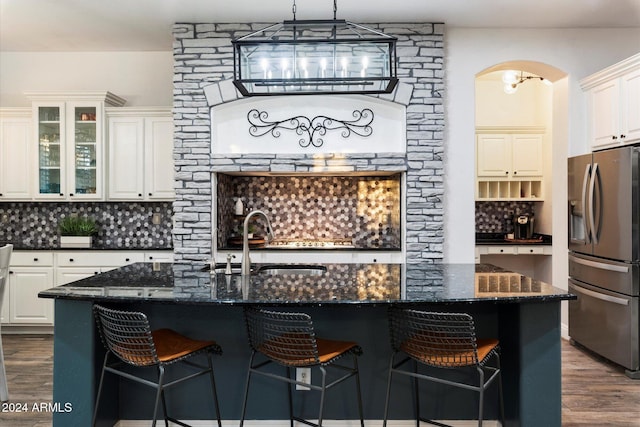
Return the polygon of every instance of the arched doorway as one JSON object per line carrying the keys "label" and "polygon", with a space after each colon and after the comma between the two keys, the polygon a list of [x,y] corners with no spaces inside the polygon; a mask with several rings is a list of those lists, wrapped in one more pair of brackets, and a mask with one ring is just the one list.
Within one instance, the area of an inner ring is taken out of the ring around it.
{"label": "arched doorway", "polygon": [[[513,211],[531,209],[535,216],[535,232],[552,236],[552,256],[531,256],[526,259],[515,256],[506,256],[501,260],[494,258],[481,260],[498,264],[530,275],[560,287],[566,286],[566,164],[568,140],[568,78],[565,72],[547,64],[533,61],[514,60],[500,63],[487,68],[476,74],[475,85],[475,121],[476,129],[500,128],[507,131],[511,128],[522,128],[543,133],[544,139],[542,197],[538,200],[519,204],[517,200],[488,202],[476,202],[476,231],[508,228],[509,213]],[[524,76],[515,93],[507,94],[504,89],[503,74],[506,70],[515,70],[519,80]],[[511,199],[517,199],[520,193],[511,193]],[[495,222],[488,224],[482,223],[487,218]],[[502,221],[502,227],[495,221]]]}

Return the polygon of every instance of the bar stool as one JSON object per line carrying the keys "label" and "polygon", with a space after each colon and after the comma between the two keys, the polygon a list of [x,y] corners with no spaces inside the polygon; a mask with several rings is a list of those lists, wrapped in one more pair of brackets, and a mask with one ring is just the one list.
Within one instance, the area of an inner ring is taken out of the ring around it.
{"label": "bar stool", "polygon": [[[322,426],[325,391],[354,375],[356,382],[357,400],[361,426],[364,427],[362,403],[357,357],[363,353],[361,348],[356,342],[329,340],[316,337],[311,317],[304,313],[287,313],[251,308],[246,308],[245,313],[249,342],[252,349],[245,389],[240,427],[244,425],[250,383],[252,374],[257,374],[288,383],[288,398],[290,423],[292,427],[296,421],[313,426]],[[292,396],[292,384],[298,384],[320,391],[320,406],[317,424],[293,415]],[[291,378],[291,368],[316,367],[322,372],[321,385],[303,383]],[[286,367],[286,376],[259,370],[272,363]],[[328,384],[326,375],[328,367],[344,370],[346,373]],[[346,355],[352,355],[352,367],[336,364],[337,360]],[[263,355],[266,360],[255,362],[257,354]]]}
{"label": "bar stool", "polygon": [[[500,370],[499,343],[497,339],[476,339],[473,317],[464,313],[439,313],[402,309],[393,306],[389,311],[389,321],[392,351],[390,362],[383,427],[387,424],[392,378],[393,374],[407,375],[414,378],[416,413],[416,425],[419,426],[421,421],[434,425],[445,426],[444,424],[420,417],[418,379],[422,379],[475,391],[479,393],[479,405],[478,426],[482,427],[485,390],[496,380],[498,387],[501,422],[505,426],[504,408]],[[418,373],[418,363],[441,370],[477,370],[478,381],[459,382],[430,375]],[[413,371],[401,368],[408,360],[413,360]],[[495,361],[495,366],[485,365],[492,357]],[[396,363],[396,356],[402,353],[405,357]],[[489,375],[485,381],[485,374]]]}
{"label": "bar stool", "polygon": [[[102,389],[105,372],[109,372],[154,388],[156,389],[152,426],[156,426],[158,405],[161,400],[165,425],[170,421],[179,425],[189,427],[189,425],[167,415],[165,396],[165,389],[202,375],[209,373],[216,412],[218,426],[221,427],[220,411],[217,397],[212,360],[212,354],[222,354],[222,348],[213,341],[194,340],[169,329],[151,330],[147,317],[144,313],[129,311],[113,310],[94,304],[94,312],[100,335],[107,350],[104,360],[93,417],[92,425],[95,426]],[[165,383],[165,368],[169,365],[179,362],[198,369],[191,373]],[[124,369],[128,366],[141,367],[156,367],[158,371],[157,381],[152,381],[131,373],[131,369]],[[194,363],[190,360],[194,355],[207,355],[207,366]]]}
{"label": "bar stool", "polygon": [[[5,288],[8,281],[9,269],[11,255],[12,253],[13,245],[10,244],[0,247],[0,310],[2,309],[3,297],[5,293]],[[1,334],[0,336],[0,401],[4,402],[9,400],[9,395],[5,368]]]}

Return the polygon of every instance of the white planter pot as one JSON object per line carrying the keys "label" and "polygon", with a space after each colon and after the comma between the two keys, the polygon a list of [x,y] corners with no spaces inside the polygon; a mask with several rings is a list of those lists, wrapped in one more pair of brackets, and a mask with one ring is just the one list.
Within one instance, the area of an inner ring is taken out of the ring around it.
{"label": "white planter pot", "polygon": [[60,248],[90,248],[92,243],[92,236],[60,236]]}

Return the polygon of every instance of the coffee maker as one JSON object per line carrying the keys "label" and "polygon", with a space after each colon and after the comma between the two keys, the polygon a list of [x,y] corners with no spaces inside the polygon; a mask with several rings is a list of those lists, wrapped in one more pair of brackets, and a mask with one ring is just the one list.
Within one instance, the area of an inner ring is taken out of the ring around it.
{"label": "coffee maker", "polygon": [[519,240],[532,239],[534,230],[534,218],[533,214],[517,214],[513,216],[514,234],[514,239]]}

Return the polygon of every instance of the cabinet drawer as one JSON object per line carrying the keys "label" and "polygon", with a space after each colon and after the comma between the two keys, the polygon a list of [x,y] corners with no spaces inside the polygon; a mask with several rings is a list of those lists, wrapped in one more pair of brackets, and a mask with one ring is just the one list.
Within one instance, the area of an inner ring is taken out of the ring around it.
{"label": "cabinet drawer", "polygon": [[11,256],[10,266],[46,266],[48,267],[53,266],[53,252],[25,251],[14,251]]}
{"label": "cabinet drawer", "polygon": [[106,252],[92,252],[70,251],[56,252],[57,265],[63,267],[85,267],[120,266],[130,264],[136,262],[144,262],[144,254],[141,252],[124,252],[120,251]]}
{"label": "cabinet drawer", "polygon": [[517,252],[516,247],[514,246],[488,246],[487,249],[487,254],[516,254]]}
{"label": "cabinet drawer", "polygon": [[150,252],[144,252],[144,262],[173,262],[174,256],[172,251],[154,251]]}
{"label": "cabinet drawer", "polygon": [[520,246],[518,247],[517,248],[517,253],[521,255],[525,255],[529,254],[536,255],[540,255],[544,254],[544,247],[540,246]]}

